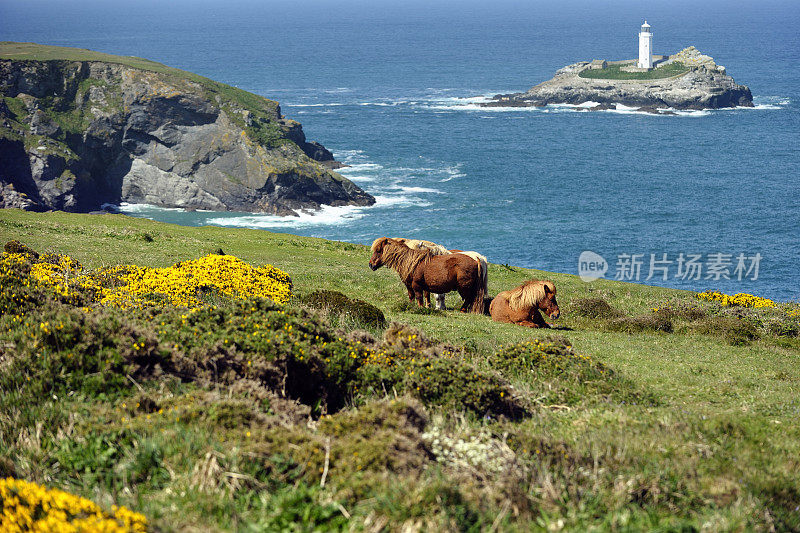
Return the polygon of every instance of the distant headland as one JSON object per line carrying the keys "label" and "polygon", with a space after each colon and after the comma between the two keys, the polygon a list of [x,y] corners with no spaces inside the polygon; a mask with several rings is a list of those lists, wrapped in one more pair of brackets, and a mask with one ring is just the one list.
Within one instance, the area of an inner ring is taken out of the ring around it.
{"label": "distant headland", "polygon": [[495,95],[491,101],[481,105],[488,107],[528,107],[555,104],[574,104],[597,103],[590,110],[614,109],[619,105],[659,114],[668,114],[676,110],[696,110],[753,106],[751,90],[746,86],[736,84],[723,66],[716,64],[712,57],[703,54],[692,45],[671,56],[652,55],[652,33],[646,20],[639,34],[639,59],[612,61],[603,60],[583,61],[566,66],[557,71],[553,78],[537,85],[523,93]]}
{"label": "distant headland", "polygon": [[278,102],[193,74],[144,59],[106,54],[88,50],[0,41],[0,206],[33,210],[98,211],[104,204],[137,203],[190,210],[241,211],[297,216],[300,210],[318,210],[321,206],[372,205],[376,199],[333,170],[342,166],[322,144],[307,141],[301,124],[282,115]]}

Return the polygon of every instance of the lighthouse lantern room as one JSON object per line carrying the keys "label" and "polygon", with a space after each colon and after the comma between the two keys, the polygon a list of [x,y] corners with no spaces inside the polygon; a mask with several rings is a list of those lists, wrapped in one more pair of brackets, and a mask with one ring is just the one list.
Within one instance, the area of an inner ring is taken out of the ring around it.
{"label": "lighthouse lantern room", "polygon": [[645,21],[641,28],[639,35],[639,57],[637,67],[642,68],[649,69],[653,67],[652,48],[652,34],[650,29],[650,25]]}

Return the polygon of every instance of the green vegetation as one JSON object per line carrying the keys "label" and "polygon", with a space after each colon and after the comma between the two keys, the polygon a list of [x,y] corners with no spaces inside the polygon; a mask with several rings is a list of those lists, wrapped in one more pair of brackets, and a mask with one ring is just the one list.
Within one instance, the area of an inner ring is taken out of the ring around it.
{"label": "green vegetation", "polygon": [[[800,526],[800,479],[798,475],[800,352],[797,303],[768,308],[725,307],[689,292],[602,280],[588,284],[570,275],[490,265],[490,295],[533,277],[552,279],[558,288],[564,331],[532,330],[458,312],[416,313],[405,307],[406,292],[392,271],[367,269],[368,247],[261,231],[180,227],[116,215],[32,214],[9,209],[0,213],[0,242],[19,240],[13,249],[30,257],[0,278],[0,472],[143,513],[151,526],[165,530],[337,530],[668,531],[797,530]],[[291,275],[295,299],[285,307],[262,299],[237,300],[213,294],[213,306],[192,310],[164,305],[124,311],[82,304],[89,300],[60,298],[26,281],[31,262],[50,260],[45,252],[68,254],[90,268],[129,263],[161,268],[222,249],[253,265],[272,264]],[[379,309],[387,324],[352,318],[360,300]],[[450,310],[461,302],[453,293],[446,298]]]}
{"label": "green vegetation", "polygon": [[[580,72],[579,76],[583,78],[596,79],[623,80],[650,80],[676,77],[686,73],[690,70],[681,63],[677,61],[645,72],[626,72],[621,69],[624,65],[613,64],[604,69],[587,69]],[[632,66],[632,63],[626,66]]]}

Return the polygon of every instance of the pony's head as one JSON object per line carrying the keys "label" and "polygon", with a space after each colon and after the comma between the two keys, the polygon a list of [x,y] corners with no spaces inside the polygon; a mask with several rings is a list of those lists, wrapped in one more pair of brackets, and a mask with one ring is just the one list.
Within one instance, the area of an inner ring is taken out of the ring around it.
{"label": "pony's head", "polygon": [[509,304],[511,308],[516,310],[525,309],[536,307],[552,319],[556,319],[560,316],[560,312],[556,298],[556,289],[552,281],[546,280],[530,280],[512,291],[509,297]]}
{"label": "pony's head", "polygon": [[550,281],[545,281],[544,288],[545,296],[539,303],[539,309],[541,310],[551,318],[556,320],[560,315],[560,310],[556,298],[556,290],[554,284]]}
{"label": "pony's head", "polygon": [[370,268],[374,271],[383,266],[383,248],[392,240],[386,237],[382,237],[377,239],[372,243],[371,250],[372,254],[369,263]]}

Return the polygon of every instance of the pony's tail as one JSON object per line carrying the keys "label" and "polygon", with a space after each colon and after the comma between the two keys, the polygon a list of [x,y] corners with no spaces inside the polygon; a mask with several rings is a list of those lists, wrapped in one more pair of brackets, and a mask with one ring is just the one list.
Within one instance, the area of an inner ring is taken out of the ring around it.
{"label": "pony's tail", "polygon": [[481,261],[481,265],[483,268],[483,283],[484,295],[488,294],[488,263],[485,263]]}
{"label": "pony's tail", "polygon": [[486,294],[486,285],[488,282],[487,273],[487,269],[482,266],[481,261],[477,261],[478,265],[478,274],[474,284],[476,289],[475,298],[471,308],[471,313],[484,314],[484,301]]}

